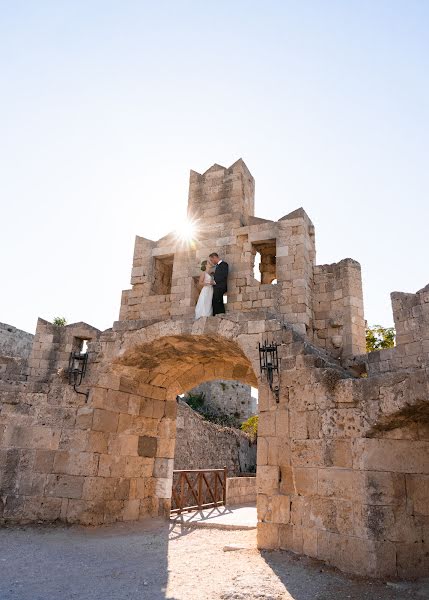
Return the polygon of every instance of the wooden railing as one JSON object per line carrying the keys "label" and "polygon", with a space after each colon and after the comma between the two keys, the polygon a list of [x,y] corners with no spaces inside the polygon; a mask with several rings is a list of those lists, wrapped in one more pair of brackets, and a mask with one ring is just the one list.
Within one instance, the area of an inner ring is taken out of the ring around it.
{"label": "wooden railing", "polygon": [[226,504],[226,491],[227,467],[222,469],[178,470],[173,471],[172,503],[171,514],[179,514],[185,511],[199,510],[224,505]]}

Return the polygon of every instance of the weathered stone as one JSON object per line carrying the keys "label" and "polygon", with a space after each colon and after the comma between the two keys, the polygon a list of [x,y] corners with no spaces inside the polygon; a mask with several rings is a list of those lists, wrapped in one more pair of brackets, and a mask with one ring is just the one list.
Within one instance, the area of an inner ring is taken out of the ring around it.
{"label": "weathered stone", "polygon": [[138,440],[138,452],[139,456],[150,457],[152,458],[156,456],[157,448],[157,438],[153,437],[144,436],[140,436]]}
{"label": "weathered stone", "polygon": [[[178,247],[176,238],[169,234],[157,242],[136,237],[130,290],[123,291],[119,321],[103,333],[82,322],[60,327],[39,319],[29,355],[23,354],[22,335],[17,334],[16,356],[3,356],[0,324],[0,473],[1,521],[58,519],[92,525],[170,513],[173,463],[192,456],[201,468],[227,466],[229,473],[250,469],[254,444],[242,434],[224,430],[213,424],[182,414],[176,396],[198,386],[253,386],[259,389],[259,428],[257,486],[259,548],[284,548],[319,558],[347,571],[374,576],[409,576],[427,574],[429,443],[428,381],[429,373],[429,288],[410,294],[393,293],[392,300],[397,337],[397,347],[366,355],[360,265],[350,258],[331,265],[315,265],[314,227],[302,208],[275,222],[254,218],[254,180],[241,159],[227,169],[216,164],[203,174],[191,172],[188,213],[201,222],[205,237],[191,248]],[[216,247],[230,266],[226,315],[194,319],[199,261]],[[67,372],[70,352],[81,352],[83,339],[88,341],[88,370],[79,389],[90,393],[81,395],[69,384]],[[270,389],[266,369],[261,370],[258,343],[276,343],[280,361]],[[242,480],[236,484],[237,497],[247,498],[251,487]],[[237,406],[238,393],[229,410],[240,417],[249,405]],[[256,252],[260,254],[260,281],[254,278],[253,269]]]}

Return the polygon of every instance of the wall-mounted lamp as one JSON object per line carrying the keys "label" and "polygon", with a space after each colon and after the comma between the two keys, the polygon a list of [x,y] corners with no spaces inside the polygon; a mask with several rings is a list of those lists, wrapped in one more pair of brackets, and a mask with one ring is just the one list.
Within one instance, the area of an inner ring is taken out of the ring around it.
{"label": "wall-mounted lamp", "polygon": [[88,353],[75,352],[71,352],[69,360],[69,366],[68,370],[69,384],[74,386],[73,387],[77,394],[85,395],[87,400],[89,395],[89,391],[85,392],[82,392],[76,389],[81,384],[86,372],[88,360]]}
{"label": "wall-mounted lamp", "polygon": [[[270,344],[266,341],[262,345],[258,343],[261,377],[265,373],[270,388],[278,404],[279,400],[279,373],[278,344],[274,342]],[[278,384],[274,386],[274,375],[276,374]]]}

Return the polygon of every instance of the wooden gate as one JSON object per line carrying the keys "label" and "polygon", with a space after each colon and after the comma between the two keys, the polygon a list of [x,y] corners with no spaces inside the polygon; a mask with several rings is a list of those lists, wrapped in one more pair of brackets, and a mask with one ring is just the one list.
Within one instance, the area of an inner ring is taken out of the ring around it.
{"label": "wooden gate", "polygon": [[179,514],[184,511],[199,510],[224,505],[226,504],[226,491],[227,467],[222,469],[178,470],[173,471],[172,503],[171,510],[172,514]]}

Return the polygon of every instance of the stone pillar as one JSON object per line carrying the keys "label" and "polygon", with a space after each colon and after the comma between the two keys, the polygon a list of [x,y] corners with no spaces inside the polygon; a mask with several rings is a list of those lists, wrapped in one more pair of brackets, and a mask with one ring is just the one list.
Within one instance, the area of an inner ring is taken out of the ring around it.
{"label": "stone pillar", "polygon": [[299,333],[312,337],[312,314],[313,267],[315,258],[314,227],[303,209],[298,209],[278,221],[277,251],[276,255],[277,267],[277,281],[282,284],[280,311]]}

